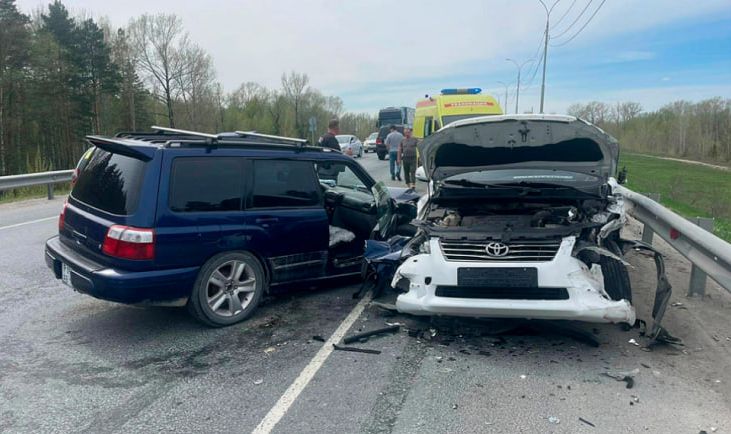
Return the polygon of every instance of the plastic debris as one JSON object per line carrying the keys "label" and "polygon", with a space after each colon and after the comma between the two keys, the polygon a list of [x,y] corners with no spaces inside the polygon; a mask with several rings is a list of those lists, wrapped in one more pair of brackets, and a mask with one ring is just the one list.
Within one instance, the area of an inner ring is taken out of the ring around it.
{"label": "plastic debris", "polygon": [[634,376],[639,374],[639,369],[635,369],[631,371],[621,372],[605,372],[601,374],[617,381],[622,381],[626,383],[626,388],[631,389],[634,385]]}
{"label": "plastic debris", "polygon": [[583,417],[579,417],[578,420],[592,427],[597,427],[593,423],[587,420],[582,418]]}
{"label": "plastic debris", "polygon": [[261,385],[262,384],[264,380],[262,379],[258,379],[254,381],[253,384],[257,385]]}
{"label": "plastic debris", "polygon": [[384,328],[358,333],[344,338],[343,341],[344,344],[348,344],[360,341],[364,341],[372,336],[385,333],[394,333],[399,331],[401,325],[393,325]]}
{"label": "plastic debris", "polygon": [[312,340],[321,342],[325,342],[327,340],[321,336],[317,335],[313,335],[315,336],[312,336]]}
{"label": "plastic debris", "polygon": [[521,375],[520,376],[521,379],[526,379],[527,377],[527,376],[523,374]]}
{"label": "plastic debris", "polygon": [[636,346],[640,346],[640,344],[633,338],[628,341],[628,343],[629,343]]}
{"label": "plastic debris", "polygon": [[381,350],[376,350],[368,349],[353,347],[346,346],[342,346],[335,344],[333,344],[333,349],[341,351],[354,352],[370,354],[381,354]]}
{"label": "plastic debris", "polygon": [[452,405],[452,409],[457,409],[458,407],[458,403],[457,405],[456,403]]}
{"label": "plastic debris", "polygon": [[552,416],[550,416],[547,418],[550,423],[554,424],[558,424],[560,423],[560,419],[558,417]]}
{"label": "plastic debris", "polygon": [[271,346],[264,349],[264,353],[266,354],[269,354],[277,350],[276,349],[276,348]]}

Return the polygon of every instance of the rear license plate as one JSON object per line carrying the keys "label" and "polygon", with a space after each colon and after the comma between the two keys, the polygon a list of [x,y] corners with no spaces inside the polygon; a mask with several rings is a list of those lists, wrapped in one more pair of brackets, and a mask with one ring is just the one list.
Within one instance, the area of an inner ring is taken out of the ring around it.
{"label": "rear license plate", "polygon": [[537,273],[537,269],[529,267],[519,267],[515,268],[458,268],[458,285],[463,286],[494,288],[538,287]]}
{"label": "rear license plate", "polygon": [[70,267],[66,264],[62,262],[62,274],[61,279],[63,283],[70,287],[72,286],[71,281],[71,271]]}

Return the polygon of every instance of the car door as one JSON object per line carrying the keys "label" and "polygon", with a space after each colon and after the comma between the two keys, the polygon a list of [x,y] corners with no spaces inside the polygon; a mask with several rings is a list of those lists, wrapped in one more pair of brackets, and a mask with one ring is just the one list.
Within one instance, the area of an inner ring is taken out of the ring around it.
{"label": "car door", "polygon": [[250,159],[249,191],[246,204],[245,223],[252,230],[250,243],[267,262],[272,273],[271,282],[277,283],[295,280],[321,277],[325,275],[328,253],[329,225],[318,181],[311,161],[279,159]]}

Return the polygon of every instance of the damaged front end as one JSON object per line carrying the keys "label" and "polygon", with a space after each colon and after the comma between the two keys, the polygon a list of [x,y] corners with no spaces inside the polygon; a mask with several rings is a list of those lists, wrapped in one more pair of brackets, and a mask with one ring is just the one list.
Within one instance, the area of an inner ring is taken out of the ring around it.
{"label": "damaged front end", "polygon": [[[624,254],[627,249],[647,249],[651,247],[622,240],[618,234],[627,222],[622,196],[613,194],[616,184],[611,175],[616,169],[617,143],[599,129],[575,118],[563,117],[550,118],[517,116],[500,120],[470,121],[463,126],[453,124],[426,140],[422,150],[426,168],[435,186],[413,223],[418,232],[407,241],[400,239],[401,251],[390,250],[388,254],[389,267],[380,267],[379,279],[390,279],[387,286],[400,292],[395,305],[398,311],[416,315],[442,315],[483,318],[517,318],[635,324],[636,314],[632,302],[632,290]],[[669,336],[659,325],[670,294],[661,255],[653,250],[658,271],[658,282],[651,337]],[[381,259],[371,255],[371,264]]]}

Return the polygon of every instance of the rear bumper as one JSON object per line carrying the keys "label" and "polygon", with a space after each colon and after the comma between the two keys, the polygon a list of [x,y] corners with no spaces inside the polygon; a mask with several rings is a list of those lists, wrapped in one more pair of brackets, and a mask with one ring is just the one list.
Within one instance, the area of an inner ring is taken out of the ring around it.
{"label": "rear bumper", "polygon": [[109,268],[84,256],[65,245],[56,236],[46,241],[45,256],[46,264],[53,272],[56,279],[61,279],[62,273],[62,264],[69,266],[71,287],[76,291],[87,294],[100,299],[129,304],[182,305],[186,303],[198,273],[199,267],[144,271],[128,271]]}
{"label": "rear bumper", "polygon": [[[603,288],[603,277],[599,268],[588,269],[582,262],[570,255],[575,241],[573,237],[565,237],[554,260],[543,262],[505,262],[499,263],[446,261],[435,238],[430,240],[432,253],[413,256],[401,265],[394,276],[392,286],[396,287],[401,278],[408,279],[408,292],[398,296],[396,306],[399,311],[417,315],[445,315],[471,317],[579,320],[590,322],[619,323],[635,323],[635,310],[627,300],[614,301],[608,298]],[[458,287],[457,276],[459,267],[527,267],[536,268],[538,280],[537,292],[554,288],[564,288],[569,297],[565,299],[529,299],[518,296],[511,298],[466,298],[437,296],[437,287]]]}

